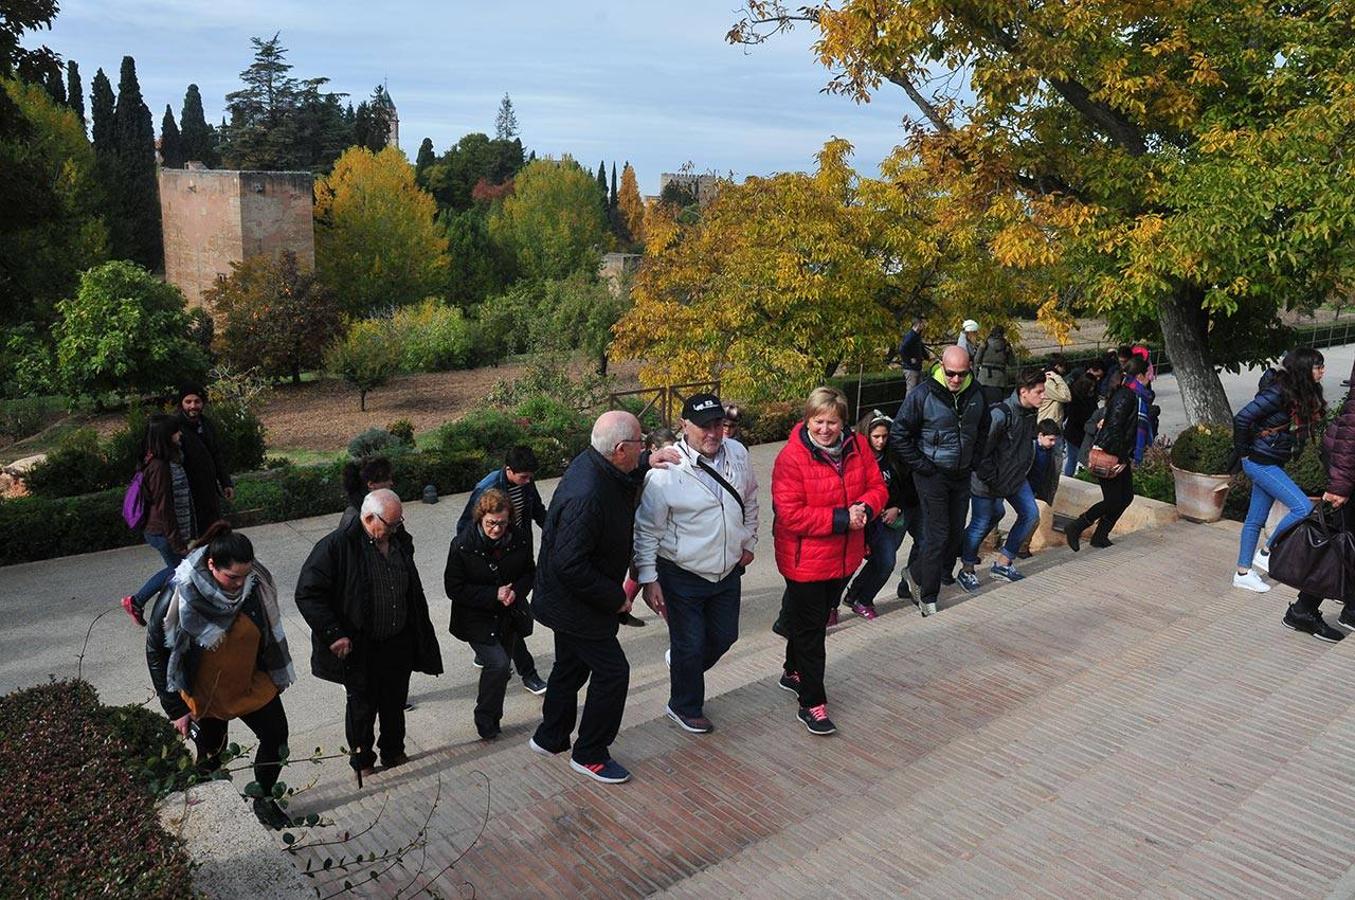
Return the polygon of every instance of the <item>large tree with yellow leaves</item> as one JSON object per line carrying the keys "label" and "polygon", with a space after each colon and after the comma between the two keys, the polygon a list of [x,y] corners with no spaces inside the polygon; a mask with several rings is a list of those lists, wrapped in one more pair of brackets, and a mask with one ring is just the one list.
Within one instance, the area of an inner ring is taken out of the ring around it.
{"label": "large tree with yellow leaves", "polygon": [[1347,153],[1355,132],[1355,3],[1345,0],[1300,4],[1231,0],[1136,0],[919,2],[852,0],[796,8],[753,0],[728,35],[733,42],[758,43],[802,21],[817,31],[814,54],[832,73],[828,89],[865,101],[886,85],[901,90],[921,111],[903,151],[928,166],[957,165],[976,192],[962,206],[991,224],[994,252],[1014,266],[1053,266],[1064,290],[1080,294],[1124,336],[1159,322],[1191,421],[1226,420],[1231,413],[1216,370],[1270,358],[1288,338],[1277,312],[1318,302],[1347,282],[1355,262],[1355,183]]}

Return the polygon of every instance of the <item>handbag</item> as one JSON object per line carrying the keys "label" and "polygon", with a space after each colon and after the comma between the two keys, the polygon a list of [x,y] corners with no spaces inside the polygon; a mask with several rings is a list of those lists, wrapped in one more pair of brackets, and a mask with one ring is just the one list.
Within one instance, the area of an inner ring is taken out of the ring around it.
{"label": "handbag", "polygon": [[1333,517],[1322,504],[1317,504],[1307,517],[1274,538],[1271,545],[1269,573],[1275,580],[1325,599],[1345,599],[1348,581],[1347,572],[1355,562],[1355,534],[1348,529],[1345,515],[1339,512]]}
{"label": "handbag", "polygon": [[1098,447],[1092,446],[1088,456],[1087,468],[1095,477],[1107,479],[1114,478],[1123,472],[1126,466],[1118,457],[1111,454]]}

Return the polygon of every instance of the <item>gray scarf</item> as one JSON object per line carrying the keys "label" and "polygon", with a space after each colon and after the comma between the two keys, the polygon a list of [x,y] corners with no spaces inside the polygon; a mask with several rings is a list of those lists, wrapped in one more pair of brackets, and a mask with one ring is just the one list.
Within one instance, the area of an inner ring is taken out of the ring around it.
{"label": "gray scarf", "polygon": [[164,620],[165,644],[171,651],[167,669],[167,686],[174,691],[190,690],[183,664],[188,649],[194,644],[207,651],[219,647],[251,593],[256,593],[267,625],[262,636],[261,664],[280,692],[296,680],[277,602],[277,592],[271,573],[257,561],[238,594],[227,593],[216,581],[207,567],[206,546],[194,551],[180,563],[173,576],[174,594]]}

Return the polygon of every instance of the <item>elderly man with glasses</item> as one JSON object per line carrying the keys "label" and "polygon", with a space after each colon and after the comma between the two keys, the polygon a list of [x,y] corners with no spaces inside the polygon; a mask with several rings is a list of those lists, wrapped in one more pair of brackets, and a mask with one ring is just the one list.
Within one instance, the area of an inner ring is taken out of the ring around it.
{"label": "elderly man with glasses", "polygon": [[923,543],[911,576],[919,589],[914,601],[924,616],[934,614],[942,578],[953,584],[952,572],[964,534],[971,493],[971,476],[976,462],[981,459],[989,427],[989,412],[980,387],[972,376],[970,355],[962,346],[949,346],[943,351],[939,368],[918,389],[908,394],[896,414],[889,436],[889,448],[911,468],[921,504]]}
{"label": "elderly man with glasses", "polygon": [[[443,671],[440,650],[415,562],[412,537],[404,530],[402,503],[394,492],[383,488],[366,495],[358,517],[318,541],[302,567],[295,593],[296,604],[312,631],[312,672],[319,678],[344,685],[346,692],[346,739],[358,785],[373,773],[379,747],[382,765],[388,769],[406,762],[404,713],[412,671],[439,676]],[[374,739],[376,720],[380,720],[380,739]]]}

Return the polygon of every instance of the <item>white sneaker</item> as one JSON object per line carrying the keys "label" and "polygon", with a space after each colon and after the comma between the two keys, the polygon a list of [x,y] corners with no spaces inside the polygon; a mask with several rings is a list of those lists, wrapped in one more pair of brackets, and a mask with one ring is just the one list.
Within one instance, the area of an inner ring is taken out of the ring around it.
{"label": "white sneaker", "polygon": [[1264,593],[1271,590],[1271,586],[1261,579],[1261,577],[1254,571],[1249,569],[1245,574],[1235,572],[1233,578],[1233,586],[1259,593]]}
{"label": "white sneaker", "polygon": [[1254,556],[1252,563],[1252,567],[1269,575],[1269,552],[1263,548],[1258,548]]}
{"label": "white sneaker", "polygon": [[665,663],[667,667],[671,668],[671,648],[665,651]]}
{"label": "white sneaker", "polygon": [[937,608],[936,603],[932,602],[920,604],[921,614],[925,617],[933,615],[937,612]]}

